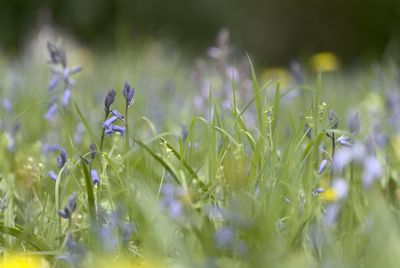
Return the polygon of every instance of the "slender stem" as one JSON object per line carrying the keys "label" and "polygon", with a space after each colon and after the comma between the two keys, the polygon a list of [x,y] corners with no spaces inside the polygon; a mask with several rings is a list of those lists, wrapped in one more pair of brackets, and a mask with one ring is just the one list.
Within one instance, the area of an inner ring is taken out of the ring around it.
{"label": "slender stem", "polygon": [[336,142],[335,139],[335,133],[332,132],[331,136],[332,144],[332,160],[333,160],[335,153]]}
{"label": "slender stem", "polygon": [[[105,129],[106,128],[102,127],[102,132],[100,144],[100,153],[102,153],[103,149],[104,138],[105,134]],[[103,122],[107,120],[108,116],[109,113],[107,112],[106,111],[104,120]]]}
{"label": "slender stem", "polygon": [[[128,115],[128,102],[126,102],[125,109],[125,148],[126,158],[129,151],[129,132]],[[126,167],[127,177],[129,174],[129,170],[128,159],[127,157],[126,160]]]}

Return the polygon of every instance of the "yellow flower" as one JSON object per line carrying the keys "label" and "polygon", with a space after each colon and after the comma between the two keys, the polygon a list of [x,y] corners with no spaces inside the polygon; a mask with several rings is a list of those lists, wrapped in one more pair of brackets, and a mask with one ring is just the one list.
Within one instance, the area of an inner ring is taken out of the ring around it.
{"label": "yellow flower", "polygon": [[105,258],[100,259],[102,260],[96,261],[95,267],[104,268],[108,267],[119,268],[163,268],[167,266],[163,265],[162,265],[158,262],[146,260],[133,260],[126,257],[120,257],[120,258],[113,260],[112,260]]}
{"label": "yellow flower", "polygon": [[311,57],[310,61],[312,69],[316,71],[327,72],[333,71],[337,70],[340,66],[340,62],[338,58],[334,53],[328,52],[322,52],[316,54]]}
{"label": "yellow flower", "polygon": [[50,266],[49,264],[44,258],[36,256],[16,255],[9,255],[7,254],[1,259],[0,264],[0,268],[49,268]]}
{"label": "yellow flower", "polygon": [[320,198],[321,196],[321,199],[327,202],[335,202],[337,200],[338,196],[337,192],[333,188],[329,187],[330,188],[325,189],[325,191],[321,193]]}
{"label": "yellow flower", "polygon": [[284,88],[288,86],[290,82],[290,78],[291,78],[290,74],[286,69],[279,67],[272,67],[266,69],[262,71],[261,76],[261,80],[262,84],[264,84],[270,80],[277,81],[281,82],[280,83],[282,88]]}

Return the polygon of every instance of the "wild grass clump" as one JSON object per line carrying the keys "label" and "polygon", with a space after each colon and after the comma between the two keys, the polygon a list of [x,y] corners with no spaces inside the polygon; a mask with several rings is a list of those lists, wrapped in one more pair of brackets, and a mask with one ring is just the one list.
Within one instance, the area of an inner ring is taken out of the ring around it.
{"label": "wild grass clump", "polygon": [[312,71],[305,63],[293,62],[290,69],[279,79],[269,70],[260,78],[248,57],[233,56],[228,33],[223,30],[215,47],[208,51],[209,58],[186,63],[177,53],[167,53],[158,43],[138,50],[92,58],[80,67],[68,67],[69,52],[60,44],[48,43],[50,74],[45,62],[26,61],[12,64],[4,61],[0,67],[2,105],[0,143],[0,229],[0,242],[4,263],[31,263],[27,267],[319,267],[398,267],[396,254],[400,248],[399,220],[400,96],[396,65],[386,64],[324,72]]}

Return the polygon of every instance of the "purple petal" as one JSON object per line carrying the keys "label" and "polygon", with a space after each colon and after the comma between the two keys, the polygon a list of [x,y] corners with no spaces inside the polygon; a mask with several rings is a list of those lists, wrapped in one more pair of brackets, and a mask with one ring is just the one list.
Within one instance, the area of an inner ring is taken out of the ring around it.
{"label": "purple petal", "polygon": [[58,84],[59,80],[60,80],[58,76],[53,76],[49,82],[48,87],[48,91],[52,91]]}

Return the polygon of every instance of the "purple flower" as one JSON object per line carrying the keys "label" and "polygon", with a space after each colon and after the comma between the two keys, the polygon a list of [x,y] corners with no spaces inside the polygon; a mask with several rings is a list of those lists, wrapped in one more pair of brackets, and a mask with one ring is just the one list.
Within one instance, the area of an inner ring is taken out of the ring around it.
{"label": "purple flower", "polygon": [[51,42],[47,42],[47,48],[49,53],[50,59],[50,63],[55,65],[57,64],[61,64],[63,68],[65,68],[67,64],[66,63],[66,56],[65,51],[61,45],[52,43]]}
{"label": "purple flower", "polygon": [[324,192],[326,190],[324,188],[320,187],[315,189],[312,191],[313,196],[314,195],[317,195]]}
{"label": "purple flower", "polygon": [[92,182],[96,185],[98,185],[100,182],[99,176],[98,175],[97,170],[93,169],[92,169],[90,173],[92,178]]}
{"label": "purple flower", "polygon": [[99,228],[99,235],[102,241],[103,247],[106,251],[113,251],[117,249],[118,245],[118,240],[113,231],[112,227],[108,225],[101,225]]}
{"label": "purple flower", "polygon": [[350,142],[351,139],[349,137],[345,136],[340,136],[337,140],[338,143],[343,146],[347,147],[351,147],[353,145]]}
{"label": "purple flower", "polygon": [[75,210],[77,206],[76,201],[77,195],[75,191],[68,199],[68,205],[63,208],[63,209],[58,211],[58,215],[63,218],[68,219],[70,218],[72,214]]}
{"label": "purple flower", "polygon": [[42,152],[46,155],[51,152],[56,151],[61,149],[61,146],[57,144],[51,144],[45,143],[47,144],[44,144],[42,148]]}
{"label": "purple flower", "polygon": [[62,104],[64,105],[62,106],[66,106],[70,103],[69,102],[71,95],[71,91],[70,89],[66,89],[64,92]]}
{"label": "purple flower", "polygon": [[75,66],[68,69],[68,73],[69,77],[71,75],[73,75],[80,72],[82,69],[82,67],[80,66]]}
{"label": "purple flower", "polygon": [[339,125],[339,119],[336,113],[332,110],[331,110],[328,115],[329,125],[330,123],[330,128],[335,129],[337,129]]}
{"label": "purple flower", "polygon": [[360,130],[360,124],[359,113],[354,111],[355,112],[351,112],[348,116],[347,123],[348,123],[348,127],[353,136],[355,136],[359,134]]}
{"label": "purple flower", "polygon": [[58,180],[57,179],[57,174],[52,170],[48,172],[48,176],[54,181]]}
{"label": "purple flower", "polygon": [[105,129],[105,134],[109,136],[110,136],[114,133],[119,133],[123,136],[124,135],[126,130],[124,126],[114,125],[110,125],[109,127]]}
{"label": "purple flower", "polygon": [[215,237],[216,243],[218,247],[226,247],[232,243],[234,239],[234,232],[231,228],[225,227],[224,227],[216,231]]}
{"label": "purple flower", "polygon": [[51,91],[57,87],[55,86],[57,86],[60,79],[59,78],[57,75],[53,75],[53,76],[49,82],[48,87],[48,91]]}
{"label": "purple flower", "polygon": [[111,112],[113,116],[114,116],[123,121],[124,121],[124,116],[121,114],[116,110],[112,110]]}
{"label": "purple flower", "polygon": [[104,100],[104,109],[107,114],[109,113],[111,105],[112,105],[115,99],[116,93],[116,92],[113,88],[108,91],[106,96]]}
{"label": "purple flower", "polygon": [[124,97],[128,106],[132,104],[133,102],[133,98],[135,91],[136,90],[132,87],[131,86],[128,80],[125,80],[124,85],[122,91]]}
{"label": "purple flower", "polygon": [[329,227],[334,225],[335,224],[340,211],[340,204],[336,203],[332,203],[327,206],[326,211],[324,217],[324,224]]}
{"label": "purple flower", "polygon": [[118,117],[117,116],[113,116],[109,118],[103,123],[103,127],[106,128],[110,128],[111,124],[113,124],[117,119],[118,121]]}
{"label": "purple flower", "polygon": [[64,260],[65,261],[73,267],[78,266],[78,264],[82,262],[84,258],[86,253],[84,247],[74,241],[72,235],[68,233],[67,243],[66,243],[68,251],[68,254],[59,256],[58,259]]}
{"label": "purple flower", "polygon": [[67,161],[67,157],[66,153],[64,149],[62,149],[60,150],[60,154],[61,155],[57,156],[57,164],[59,169],[60,169],[64,166]]}
{"label": "purple flower", "polygon": [[49,120],[54,117],[54,116],[57,112],[57,105],[54,103],[52,103],[49,108],[46,114],[45,113],[44,119]]}
{"label": "purple flower", "polygon": [[370,156],[365,159],[364,164],[364,170],[362,178],[362,182],[365,187],[370,187],[373,183],[375,181],[381,177],[383,173],[383,169],[381,163],[374,156]]}
{"label": "purple flower", "polygon": [[182,214],[183,206],[181,202],[177,200],[174,200],[170,203],[169,208],[169,214],[171,218],[176,219]]}
{"label": "purple flower", "polygon": [[91,142],[90,147],[91,156],[92,162],[95,157],[96,155],[96,149],[94,144],[92,143]]}
{"label": "purple flower", "polygon": [[319,167],[318,174],[321,174],[325,169],[328,163],[328,161],[329,160],[325,159],[323,160],[322,160]]}
{"label": "purple flower", "polygon": [[11,113],[13,109],[13,106],[10,100],[8,99],[10,98],[4,97],[2,101],[2,105],[4,109],[7,113]]}

